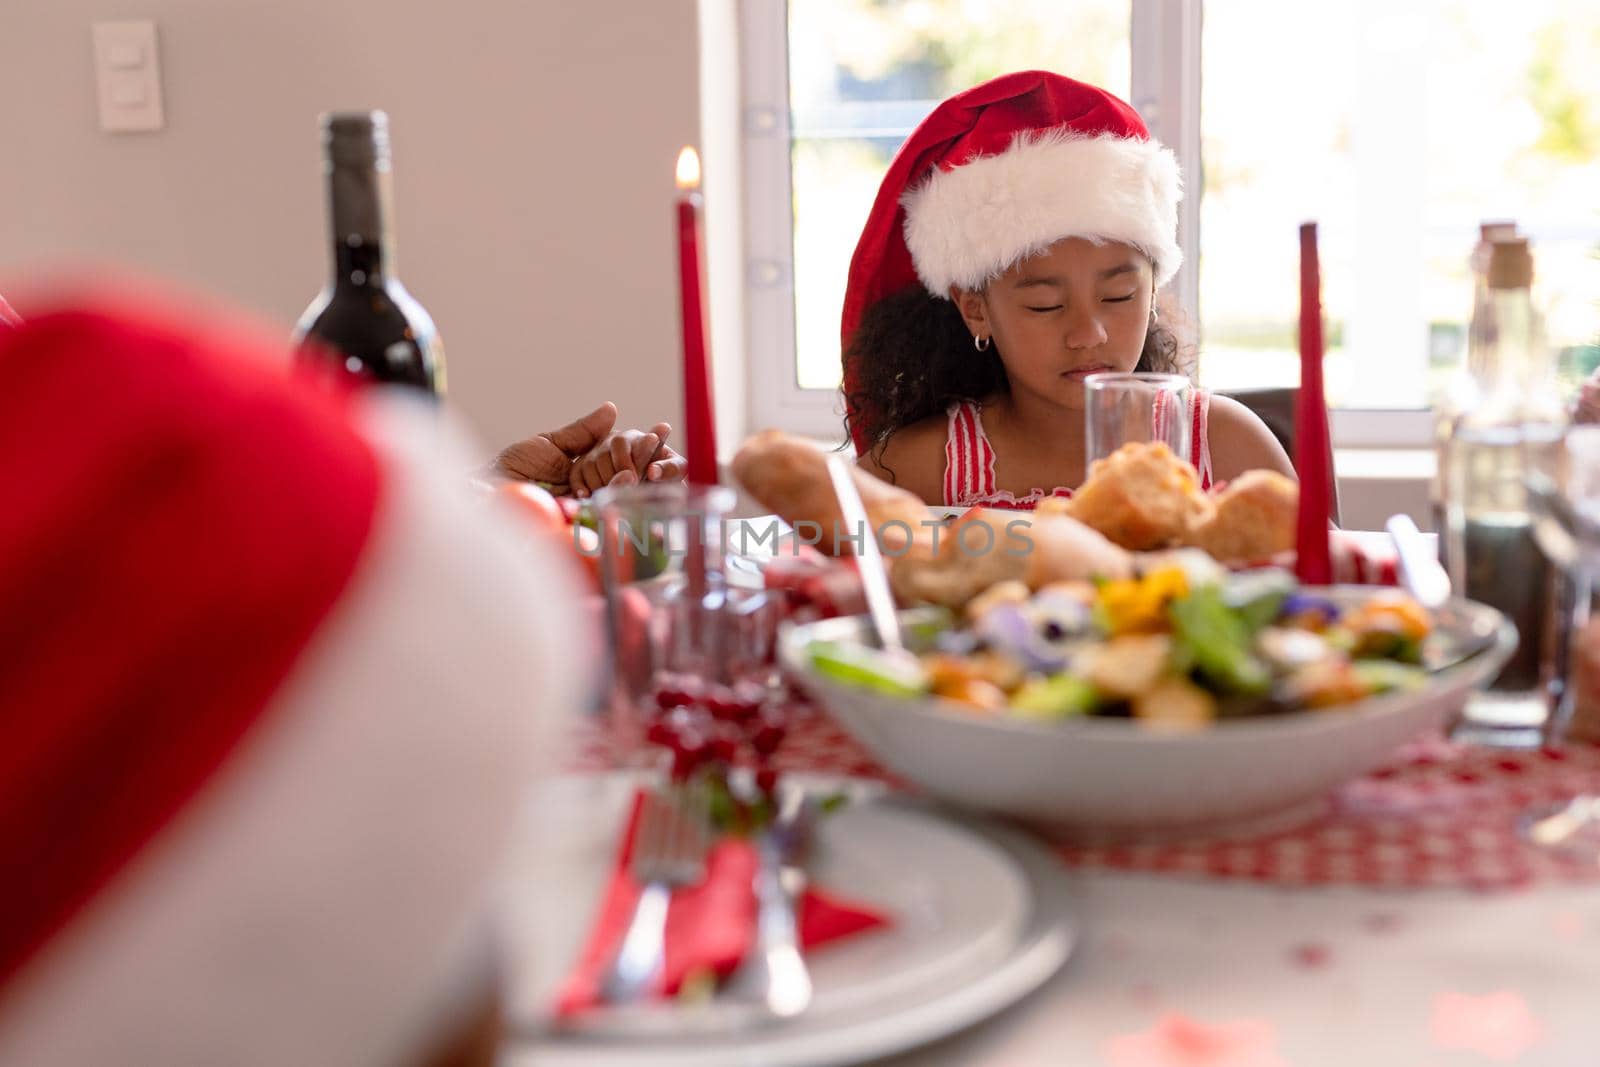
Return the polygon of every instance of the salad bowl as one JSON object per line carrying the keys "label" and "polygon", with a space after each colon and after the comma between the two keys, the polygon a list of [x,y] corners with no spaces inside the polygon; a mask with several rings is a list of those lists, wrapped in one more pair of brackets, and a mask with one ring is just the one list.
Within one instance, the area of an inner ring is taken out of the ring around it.
{"label": "salad bowl", "polygon": [[[1331,788],[1380,766],[1398,745],[1453,721],[1471,692],[1491,680],[1516,646],[1516,631],[1498,611],[1480,604],[1455,598],[1436,611],[1412,684],[1329,707],[1279,707],[1266,714],[1223,714],[1199,725],[1084,714],[1051,717],[1000,710],[985,712],[932,693],[871,683],[837,668],[839,654],[881,655],[865,617],[837,618],[791,627],[781,635],[779,653],[784,669],[881,764],[931,795],[958,806],[1097,835],[1147,831],[1212,832],[1283,821],[1314,811]],[[903,625],[912,653],[932,653],[957,624],[936,609],[903,611]],[[1347,611],[1378,595],[1372,587],[1335,587],[1316,591]]]}

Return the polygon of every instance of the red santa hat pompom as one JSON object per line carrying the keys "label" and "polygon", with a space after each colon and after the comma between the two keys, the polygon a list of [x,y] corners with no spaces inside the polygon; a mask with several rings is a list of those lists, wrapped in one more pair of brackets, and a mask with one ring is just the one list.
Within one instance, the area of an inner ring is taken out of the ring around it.
{"label": "red santa hat pompom", "polygon": [[43,314],[0,335],[0,684],[0,1024],[0,1062],[37,1065],[102,1063],[249,1064],[392,1062],[461,1010],[462,982],[484,953],[482,894],[556,711],[576,706],[585,657],[568,621],[569,573],[558,559],[543,560],[453,494],[470,462],[442,438],[436,419],[377,397],[342,400],[309,392],[285,377],[282,339],[147,314],[99,308]]}
{"label": "red santa hat pompom", "polygon": [[[1002,76],[944,100],[912,133],[891,162],[852,259],[843,309],[842,342],[847,349],[865,313],[874,303],[920,282],[933,295],[946,298],[951,286],[978,290],[1018,262],[1069,236],[1118,241],[1137,247],[1151,259],[1158,287],[1172,278],[1183,261],[1176,234],[1181,179],[1175,156],[1152,138],[1140,117],[1129,105],[1102,89],[1049,72],[1027,71]],[[846,399],[855,392],[853,381],[845,380]],[[857,432],[858,451],[869,445]]]}

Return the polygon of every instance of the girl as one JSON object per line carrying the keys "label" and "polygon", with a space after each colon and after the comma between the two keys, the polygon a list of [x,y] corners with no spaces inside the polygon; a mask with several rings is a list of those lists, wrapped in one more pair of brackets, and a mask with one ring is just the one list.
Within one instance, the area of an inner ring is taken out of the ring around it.
{"label": "girl", "polygon": [[[843,318],[844,382],[848,426],[864,468],[939,505],[1031,508],[1047,495],[1068,495],[1086,476],[1083,378],[1098,371],[1181,371],[1179,339],[1158,314],[1156,294],[1182,262],[1176,232],[1180,179],[1174,156],[1152,140],[1136,111],[1103,90],[1043,71],[1004,75],[943,102],[913,133],[891,164],[852,261]],[[1294,476],[1290,461],[1264,423],[1240,404],[1195,390],[1191,455],[1205,487],[1259,467]]]}

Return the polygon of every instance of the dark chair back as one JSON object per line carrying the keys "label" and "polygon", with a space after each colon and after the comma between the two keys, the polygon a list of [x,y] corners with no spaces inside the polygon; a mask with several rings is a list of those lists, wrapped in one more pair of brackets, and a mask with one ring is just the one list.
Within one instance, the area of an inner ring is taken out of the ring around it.
{"label": "dark chair back", "polygon": [[[1257,388],[1221,391],[1220,395],[1227,396],[1248,408],[1265,422],[1293,462],[1295,454],[1295,410],[1299,387]],[[1330,513],[1334,522],[1338,524],[1340,515],[1337,476],[1334,470],[1330,479]],[[1329,454],[1331,463],[1332,451],[1330,445]]]}

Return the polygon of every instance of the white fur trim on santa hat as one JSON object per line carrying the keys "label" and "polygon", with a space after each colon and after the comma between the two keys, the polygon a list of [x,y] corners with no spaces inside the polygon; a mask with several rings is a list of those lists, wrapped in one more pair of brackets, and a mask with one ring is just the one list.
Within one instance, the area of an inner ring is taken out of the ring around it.
{"label": "white fur trim on santa hat", "polygon": [[1172,279],[1183,259],[1175,236],[1182,180],[1175,157],[1157,142],[1112,135],[1086,136],[1066,130],[1019,134],[1005,152],[975,159],[949,171],[939,169],[901,199],[907,213],[904,234],[918,276],[931,293],[945,298],[951,286],[979,289],[1015,264],[1066,237],[1119,241],[1137,247],[1152,259],[1157,287]]}
{"label": "white fur trim on santa hat", "polygon": [[0,1011],[0,1063],[45,1066],[124,1064],[339,1067],[407,1062],[465,1017],[466,998],[484,988],[487,942],[482,909],[532,777],[548,760],[562,721],[577,710],[593,669],[567,567],[498,528],[490,511],[460,498],[469,455],[440,441],[438,413],[383,410],[370,420],[386,472],[375,527],[352,582],[255,728],[198,796],[33,962]]}

